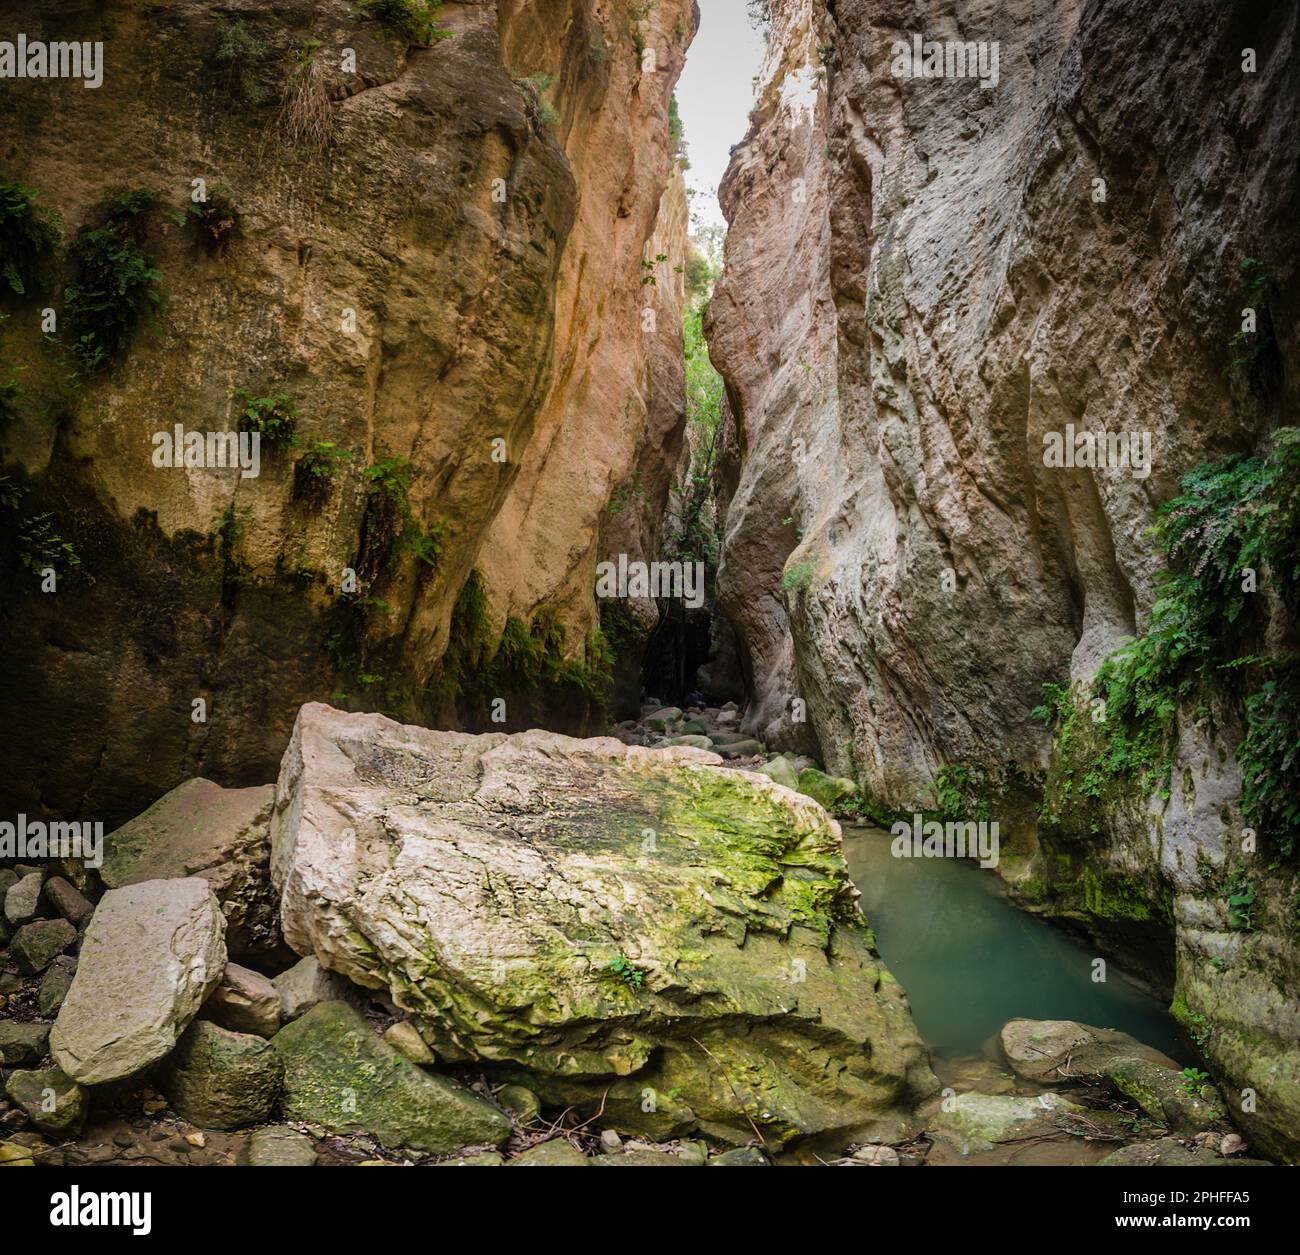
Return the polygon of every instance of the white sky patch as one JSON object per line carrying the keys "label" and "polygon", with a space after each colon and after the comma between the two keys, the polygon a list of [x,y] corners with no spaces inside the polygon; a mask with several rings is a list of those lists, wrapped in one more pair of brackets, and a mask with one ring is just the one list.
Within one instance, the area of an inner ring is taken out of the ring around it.
{"label": "white sky patch", "polygon": [[686,173],[687,187],[700,193],[691,199],[692,220],[699,219],[703,225],[725,225],[715,194],[730,158],[730,148],[742,141],[748,128],[748,114],[754,103],[754,78],[759,72],[766,50],[762,35],[750,26],[743,0],[700,0],[701,26],[687,53],[685,66],[676,90],[691,166]]}

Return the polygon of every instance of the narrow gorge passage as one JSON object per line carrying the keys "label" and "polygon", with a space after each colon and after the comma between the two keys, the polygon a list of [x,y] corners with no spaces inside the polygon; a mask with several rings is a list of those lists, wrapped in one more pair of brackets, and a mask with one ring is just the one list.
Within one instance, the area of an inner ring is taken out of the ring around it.
{"label": "narrow gorge passage", "polygon": [[[1120,1170],[1069,1195],[1079,1226],[1108,1230],[1146,1198],[1143,1170],[1300,1163],[1300,494],[1295,273],[1300,227],[1300,9],[1247,0],[358,0],[10,2],[0,27],[0,1166],[46,1166],[80,1182],[101,1165],[1098,1167]],[[1185,1227],[1235,1226],[1281,1186],[1218,1187]],[[940,1177],[954,1218],[984,1204],[978,1173]],[[930,1210],[934,1174],[898,1173],[889,1187]],[[402,1186],[378,1180],[360,1195],[394,1214]]]}

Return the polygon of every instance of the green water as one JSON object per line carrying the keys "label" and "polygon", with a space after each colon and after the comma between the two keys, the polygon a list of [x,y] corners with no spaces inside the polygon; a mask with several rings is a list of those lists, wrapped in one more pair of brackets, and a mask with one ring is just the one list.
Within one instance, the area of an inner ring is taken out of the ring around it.
{"label": "green water", "polygon": [[1094,952],[1053,925],[1017,909],[1005,897],[994,872],[960,860],[893,858],[888,833],[877,828],[844,824],[844,852],[883,959],[906,990],[919,1031],[942,1058],[979,1056],[985,1042],[1011,1018],[1068,1019],[1122,1031],[1184,1063],[1191,1060],[1173,1019],[1161,1005],[1124,979],[1111,963],[1104,984],[1092,981]]}

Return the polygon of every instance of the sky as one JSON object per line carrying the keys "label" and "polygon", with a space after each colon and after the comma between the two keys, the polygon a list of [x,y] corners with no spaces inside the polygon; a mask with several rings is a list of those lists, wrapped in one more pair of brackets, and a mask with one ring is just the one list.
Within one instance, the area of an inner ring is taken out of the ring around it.
{"label": "sky", "polygon": [[691,166],[686,174],[687,188],[701,192],[691,199],[693,221],[698,216],[705,225],[725,225],[715,192],[728,164],[730,148],[744,138],[753,101],[753,79],[759,71],[765,51],[763,36],[749,25],[744,0],[700,0],[701,26],[688,50],[686,62],[676,90]]}

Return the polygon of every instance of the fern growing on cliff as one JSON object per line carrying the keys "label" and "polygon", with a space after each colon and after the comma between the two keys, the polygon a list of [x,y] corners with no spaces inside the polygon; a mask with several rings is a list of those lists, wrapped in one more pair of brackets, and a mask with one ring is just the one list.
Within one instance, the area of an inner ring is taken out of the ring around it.
{"label": "fern growing on cliff", "polygon": [[[1169,562],[1143,636],[1126,642],[1103,663],[1093,684],[1093,694],[1105,701],[1100,750],[1079,781],[1067,777],[1062,785],[1096,797],[1102,780],[1122,776],[1149,790],[1169,775],[1180,707],[1204,693],[1241,697],[1246,731],[1236,753],[1243,773],[1242,812],[1282,855],[1292,854],[1300,837],[1300,659],[1294,644],[1295,618],[1300,608],[1300,428],[1284,428],[1265,455],[1234,454],[1195,468],[1182,478],[1182,492],[1162,508],[1154,531]],[[1053,722],[1063,757],[1076,737],[1078,710],[1057,685],[1035,713]],[[1284,652],[1268,652],[1263,645],[1268,615],[1264,587],[1274,590],[1291,638]]]}
{"label": "fern growing on cliff", "polygon": [[20,297],[41,284],[44,268],[58,246],[60,238],[60,221],[56,212],[38,203],[39,194],[35,189],[16,183],[0,180],[0,277],[9,291]]}
{"label": "fern growing on cliff", "polygon": [[358,16],[379,22],[414,45],[426,47],[439,40],[450,37],[450,32],[439,28],[438,23],[442,7],[441,0],[357,0],[355,12]]}
{"label": "fern growing on cliff", "polygon": [[74,277],[65,288],[65,310],[74,338],[73,351],[88,374],[102,368],[126,347],[141,322],[153,321],[162,304],[162,274],[143,247],[148,215],[156,203],[153,195],[143,190],[131,190],[114,194],[100,204],[94,225],[85,226],[77,233],[70,250],[76,266]]}

